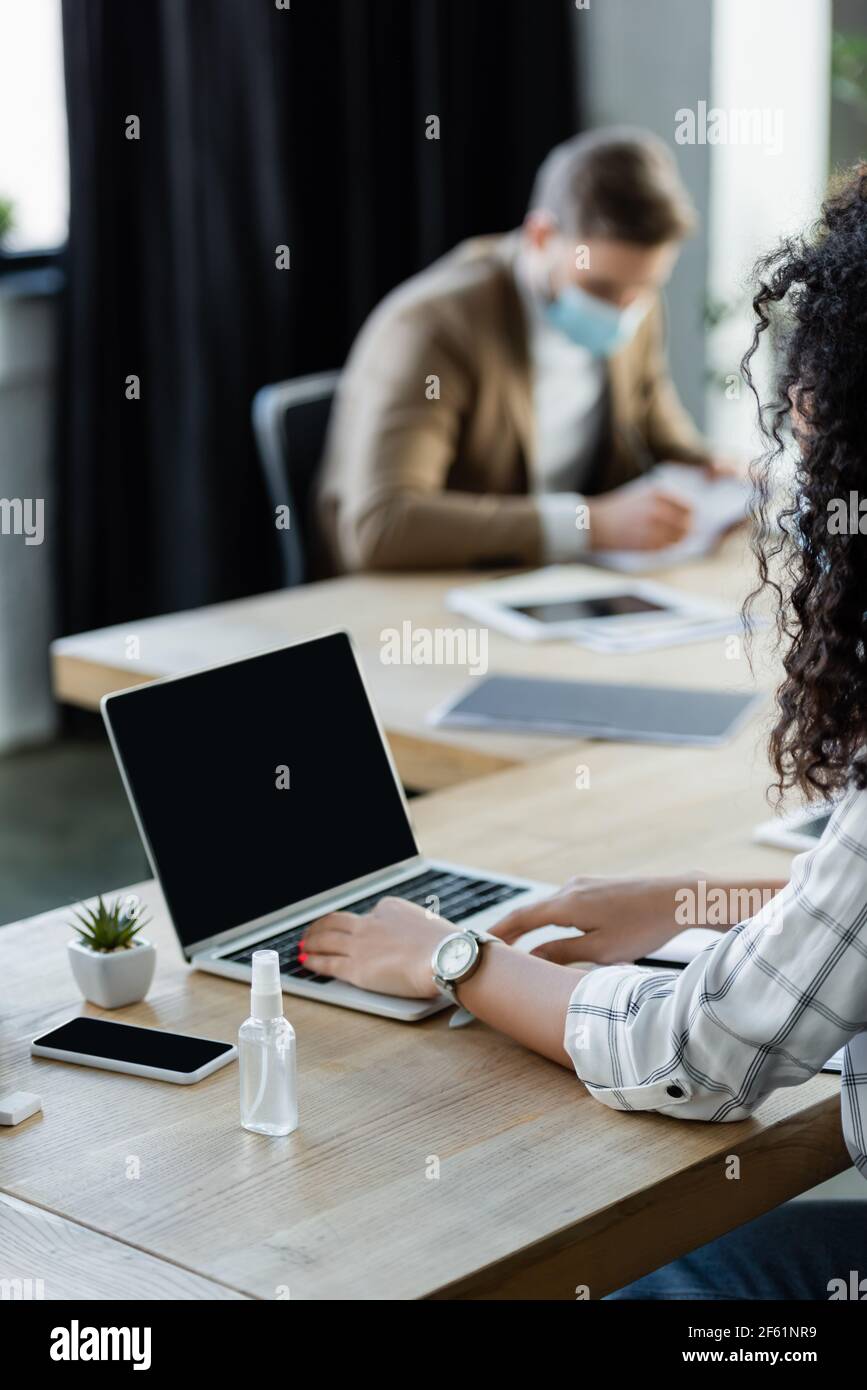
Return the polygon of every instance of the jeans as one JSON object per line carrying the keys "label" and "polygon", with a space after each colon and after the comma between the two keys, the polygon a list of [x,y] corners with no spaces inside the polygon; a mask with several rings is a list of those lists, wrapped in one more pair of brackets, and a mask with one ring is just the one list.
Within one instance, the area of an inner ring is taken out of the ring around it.
{"label": "jeans", "polygon": [[[610,1300],[829,1300],[829,1280],[843,1280],[848,1288],[865,1278],[864,1288],[856,1295],[867,1300],[867,1200],[791,1201],[609,1295]],[[853,1281],[850,1271],[858,1271]]]}

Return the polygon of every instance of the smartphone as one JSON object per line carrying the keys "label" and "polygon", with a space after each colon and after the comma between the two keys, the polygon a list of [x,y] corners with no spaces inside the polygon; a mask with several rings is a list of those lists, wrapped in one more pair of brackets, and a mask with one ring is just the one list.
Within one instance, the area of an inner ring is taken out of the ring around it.
{"label": "smartphone", "polygon": [[237,1058],[237,1048],[232,1044],[214,1040],[177,1034],[158,1029],[88,1017],[77,1017],[32,1041],[31,1055],[187,1085],[193,1084]]}

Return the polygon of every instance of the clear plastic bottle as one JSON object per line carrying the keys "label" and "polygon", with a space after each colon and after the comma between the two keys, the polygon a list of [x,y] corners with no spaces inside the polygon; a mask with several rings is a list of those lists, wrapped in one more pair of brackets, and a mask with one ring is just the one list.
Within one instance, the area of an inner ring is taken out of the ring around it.
{"label": "clear plastic bottle", "polygon": [[239,1059],[242,1126],[253,1132],[272,1136],[289,1134],[298,1127],[295,1031],[284,1015],[278,953],[272,949],[253,952],[252,966],[251,1015],[239,1029]]}

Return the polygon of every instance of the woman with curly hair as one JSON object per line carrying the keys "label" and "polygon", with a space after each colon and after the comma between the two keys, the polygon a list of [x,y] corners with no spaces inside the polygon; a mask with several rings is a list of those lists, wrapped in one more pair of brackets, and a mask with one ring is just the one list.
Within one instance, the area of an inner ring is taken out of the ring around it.
{"label": "woman with curly hair", "polygon": [[[477,948],[475,966],[451,986],[452,997],[475,1016],[577,1072],[591,1094],[609,1107],[717,1122],[745,1118],[774,1090],[806,1081],[844,1046],[843,1128],[853,1162],[867,1177],[867,613],[867,543],[860,529],[860,495],[867,492],[867,168],[864,164],[826,203],[811,235],[786,241],[760,264],[754,339],[743,364],[751,386],[750,362],[769,327],[780,325],[783,346],[776,403],[759,411],[769,448],[756,468],[759,522],[754,539],[760,583],[747,605],[768,588],[775,599],[784,672],[769,750],[778,788],[837,800],[819,845],[794,860],[789,883],[717,884],[726,893],[758,893],[761,911],[729,928],[679,974],[613,963],[639,960],[672,936],[676,898],[686,879],[573,879],[557,896],[507,915],[496,930],[497,941]],[[867,1235],[867,1204],[803,1202],[781,1208],[613,1295],[634,1298],[828,1298]],[[441,946],[449,925],[393,898],[363,917],[334,913],[311,928],[306,943],[309,968],[373,989],[402,994],[435,995],[430,955]],[[769,524],[774,469],[789,425],[798,450],[793,501],[774,528]],[[576,927],[584,934],[548,943],[530,954],[506,949],[526,932],[547,924]],[[840,525],[841,508],[856,524]],[[575,961],[596,966],[576,972]]]}

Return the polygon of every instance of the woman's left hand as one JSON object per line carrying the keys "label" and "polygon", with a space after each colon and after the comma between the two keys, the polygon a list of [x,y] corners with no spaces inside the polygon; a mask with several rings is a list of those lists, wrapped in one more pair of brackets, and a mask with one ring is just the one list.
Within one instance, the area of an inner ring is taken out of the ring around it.
{"label": "woman's left hand", "polygon": [[371,912],[363,915],[339,911],[328,914],[306,930],[299,958],[308,969],[366,989],[399,996],[416,998],[437,997],[438,991],[433,982],[431,959],[435,947],[454,929],[450,923],[420,907],[398,898],[384,897]]}

